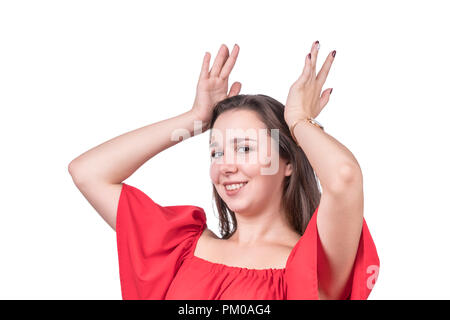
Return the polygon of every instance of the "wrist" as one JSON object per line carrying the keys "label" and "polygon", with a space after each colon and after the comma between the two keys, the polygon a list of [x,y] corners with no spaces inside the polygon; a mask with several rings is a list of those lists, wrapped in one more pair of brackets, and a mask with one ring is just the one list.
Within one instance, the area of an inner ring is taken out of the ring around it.
{"label": "wrist", "polygon": [[304,122],[305,123],[309,123],[319,128],[324,131],[324,128],[318,121],[311,117],[307,116],[306,117],[297,119],[297,120],[289,124],[289,129],[292,135],[293,135],[294,128],[296,127],[298,123]]}
{"label": "wrist", "polygon": [[187,114],[191,120],[194,125],[194,129],[197,128],[197,130],[201,128],[201,131],[202,133],[209,129],[209,120],[205,120],[205,118],[198,115],[194,108],[190,110],[187,113]]}
{"label": "wrist", "polygon": [[189,111],[195,119],[199,121],[208,122],[210,121],[211,115],[210,113],[206,114],[200,110],[200,108],[195,105],[189,110]]}
{"label": "wrist", "polygon": [[300,120],[305,119],[305,120],[309,118],[310,118],[310,116],[306,114],[299,114],[301,115],[296,115],[295,118],[290,118],[286,120],[287,119],[285,119],[288,126],[290,128],[297,122]]}
{"label": "wrist", "polygon": [[287,103],[285,107],[285,111],[284,116],[287,123],[292,124],[299,119],[305,119],[312,116],[311,114],[312,112],[305,107],[303,107],[297,104]]}

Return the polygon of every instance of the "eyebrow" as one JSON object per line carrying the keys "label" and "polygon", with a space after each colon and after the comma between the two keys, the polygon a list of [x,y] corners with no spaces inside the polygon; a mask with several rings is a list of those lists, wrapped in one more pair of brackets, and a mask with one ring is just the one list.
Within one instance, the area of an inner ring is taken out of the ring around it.
{"label": "eyebrow", "polygon": [[[235,138],[237,137],[230,139],[229,142],[231,142],[238,143],[238,142],[251,140],[252,141],[257,141],[257,140],[249,138],[250,137],[240,138]],[[217,146],[217,142],[214,142],[210,143],[210,148],[213,147]]]}

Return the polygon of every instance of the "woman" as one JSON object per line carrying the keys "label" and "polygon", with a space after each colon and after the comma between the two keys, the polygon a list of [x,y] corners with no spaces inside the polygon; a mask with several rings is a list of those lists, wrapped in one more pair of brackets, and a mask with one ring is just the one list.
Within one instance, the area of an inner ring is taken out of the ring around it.
{"label": "woman", "polygon": [[[322,126],[314,120],[328,102],[332,89],[321,90],[337,51],[331,52],[316,76],[316,62],[320,43],[316,40],[306,58],[302,74],[291,86],[285,106],[266,95],[239,95],[241,84],[235,81],[227,95],[228,78],[237,58],[239,48],[236,44],[231,53],[222,45],[211,69],[209,52],[205,54],[197,87],[197,93],[192,109],[178,116],[143,127],[114,138],[86,152],[71,162],[69,170],[77,187],[108,224],[116,230],[122,295],[124,299],[367,299],[378,275],[379,261],[376,248],[363,217],[363,189],[362,174],[357,161],[349,150],[324,131]],[[219,214],[221,238],[217,236],[207,227],[204,209],[194,206],[161,206],[140,190],[123,182],[145,162],[160,152],[179,142],[178,134],[189,137],[196,132],[199,123],[203,132],[210,129],[211,157],[210,173],[213,184],[213,193]],[[316,173],[322,188],[320,193]]]}

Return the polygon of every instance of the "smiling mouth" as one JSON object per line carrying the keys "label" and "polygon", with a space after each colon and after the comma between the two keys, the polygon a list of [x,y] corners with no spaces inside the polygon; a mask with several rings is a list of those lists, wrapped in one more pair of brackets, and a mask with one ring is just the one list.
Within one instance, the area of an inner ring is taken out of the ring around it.
{"label": "smiling mouth", "polygon": [[237,184],[227,185],[225,187],[226,192],[230,194],[235,193],[240,190],[244,187],[245,187],[248,182],[249,181]]}

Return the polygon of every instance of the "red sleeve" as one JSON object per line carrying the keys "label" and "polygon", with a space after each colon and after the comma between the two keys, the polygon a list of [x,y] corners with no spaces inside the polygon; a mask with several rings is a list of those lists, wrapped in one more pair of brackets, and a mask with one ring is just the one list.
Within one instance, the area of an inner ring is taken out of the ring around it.
{"label": "red sleeve", "polygon": [[[317,267],[323,260],[325,255],[318,235],[317,226],[317,218],[318,206],[305,231],[304,235],[300,238],[299,243],[295,246],[291,255],[288,260],[286,269],[287,295],[287,300],[301,300],[305,299],[314,300],[318,300],[318,286]],[[376,248],[364,218],[363,221],[363,226],[358,249],[351,276],[351,291],[348,298],[350,300],[366,300],[375,284],[378,276],[380,263]]]}
{"label": "red sleeve", "polygon": [[171,282],[183,260],[186,256],[195,238],[206,223],[206,217],[202,208],[194,206],[160,206],[139,189],[123,183],[119,201],[116,222],[116,232],[122,299],[127,300],[132,299],[136,300],[140,299],[163,300]]}

